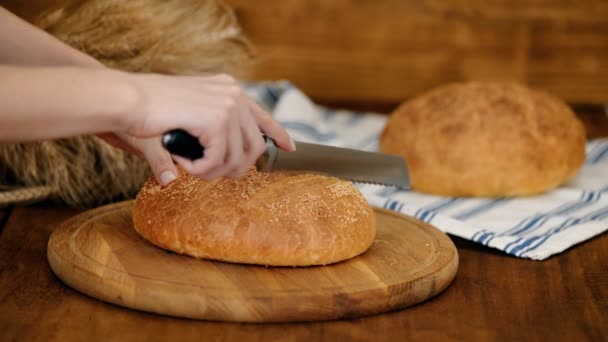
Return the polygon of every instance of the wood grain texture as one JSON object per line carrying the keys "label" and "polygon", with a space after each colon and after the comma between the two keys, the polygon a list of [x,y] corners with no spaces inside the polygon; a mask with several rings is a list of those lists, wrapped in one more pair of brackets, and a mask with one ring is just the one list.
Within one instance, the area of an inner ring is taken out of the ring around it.
{"label": "wood grain texture", "polygon": [[46,243],[58,223],[76,214],[73,210],[42,207],[16,209],[0,239],[0,340],[29,340],[62,341],[70,340],[179,341],[325,341],[350,340],[354,341],[437,340],[552,340],[602,340],[608,333],[608,294],[605,290],[608,286],[608,233],[542,262],[516,259],[490,249],[456,238],[460,261],[458,273],[453,283],[444,293],[420,305],[396,312],[357,319],[309,323],[274,324],[221,323],[172,318],[123,308],[93,299],[69,288],[53,275],[46,261]]}
{"label": "wood grain texture", "polygon": [[259,49],[260,59],[251,79],[289,79],[318,101],[358,101],[378,103],[395,103],[446,82],[466,80],[514,80],[548,90],[572,103],[608,103],[608,2],[601,0],[470,1],[394,0],[379,1],[337,0],[295,0],[260,2],[245,0],[226,0],[235,7],[246,32]]}
{"label": "wood grain texture", "polygon": [[527,340],[531,341],[564,340],[576,341],[601,340],[608,335],[608,276],[606,272],[608,256],[608,234],[604,234],[559,255],[542,262],[517,259],[454,237],[459,253],[459,271],[453,283],[444,293],[420,305],[405,310],[358,319],[309,323],[273,324],[221,323],[180,319],[128,310],[93,299],[69,288],[53,275],[46,260],[46,245],[50,235],[61,221],[75,214],[73,210],[43,207],[17,208],[0,238],[0,340],[19,340],[70,341],[76,340],[167,341],[327,341],[370,341],[491,340],[500,341]]}
{"label": "wood grain texture", "polygon": [[322,267],[261,267],[200,260],[164,251],[146,242],[133,228],[131,215],[133,201],[110,205],[86,212],[68,221],[52,235],[48,245],[48,257],[52,269],[64,282],[90,296],[123,306],[173,316],[225,321],[267,322],[306,321],[358,317],[401,308],[421,302],[443,291],[451,282],[457,272],[458,258],[454,245],[444,233],[420,221],[381,209],[376,209],[377,225],[377,239],[367,252],[350,260]]}

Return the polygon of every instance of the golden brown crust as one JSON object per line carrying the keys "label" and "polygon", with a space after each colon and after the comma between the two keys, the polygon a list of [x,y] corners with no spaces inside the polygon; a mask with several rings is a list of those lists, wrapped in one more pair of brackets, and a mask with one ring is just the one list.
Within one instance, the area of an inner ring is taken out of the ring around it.
{"label": "golden brown crust", "polygon": [[367,250],[375,238],[375,214],[357,189],[348,182],[319,175],[286,173],[282,172],[266,173],[250,171],[242,180],[223,179],[205,181],[183,173],[178,179],[162,189],[153,178],[146,182],[137,196],[133,213],[134,224],[137,231],[146,239],[157,246],[194,257],[241,263],[281,266],[303,266],[333,263],[353,257]]}
{"label": "golden brown crust", "polygon": [[380,147],[383,152],[404,156],[408,162],[412,185],[418,191],[450,196],[512,196],[536,194],[558,186],[575,175],[583,164],[585,156],[585,128],[569,107],[561,100],[547,93],[510,83],[470,82],[443,86],[419,96],[401,105],[390,118],[381,136]]}

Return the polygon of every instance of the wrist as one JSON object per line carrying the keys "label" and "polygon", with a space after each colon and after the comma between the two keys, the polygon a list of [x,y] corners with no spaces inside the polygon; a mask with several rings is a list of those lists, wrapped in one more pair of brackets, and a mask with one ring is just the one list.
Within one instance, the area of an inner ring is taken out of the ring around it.
{"label": "wrist", "polygon": [[86,134],[127,131],[130,126],[131,115],[139,105],[140,97],[136,88],[124,73],[107,69],[60,67],[36,68],[0,66],[0,141],[25,141],[51,139]]}
{"label": "wrist", "polygon": [[105,103],[107,123],[110,131],[117,132],[126,132],[130,130],[138,120],[141,111],[143,99],[142,93],[137,85],[133,80],[133,76],[126,72],[110,69],[104,69],[95,72],[103,73],[105,75],[104,79],[108,90],[111,94],[108,98],[112,100]]}

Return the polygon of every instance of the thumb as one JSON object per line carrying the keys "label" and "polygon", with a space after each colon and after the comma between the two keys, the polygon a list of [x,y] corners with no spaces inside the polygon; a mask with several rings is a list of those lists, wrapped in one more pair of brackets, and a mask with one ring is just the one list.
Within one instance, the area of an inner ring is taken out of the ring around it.
{"label": "thumb", "polygon": [[155,144],[149,142],[145,148],[142,148],[143,155],[148,162],[155,177],[158,183],[165,186],[177,178],[178,172],[177,168],[175,165],[169,152],[164,149],[159,143]]}

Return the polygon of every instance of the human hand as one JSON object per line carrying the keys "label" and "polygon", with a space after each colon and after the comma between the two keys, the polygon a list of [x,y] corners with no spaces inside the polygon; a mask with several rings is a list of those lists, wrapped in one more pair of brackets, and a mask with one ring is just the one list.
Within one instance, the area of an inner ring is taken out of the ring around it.
{"label": "human hand", "polygon": [[177,168],[173,161],[171,156],[167,150],[162,145],[159,137],[145,138],[139,138],[123,133],[103,133],[96,136],[116,147],[138,156],[146,160],[150,166],[151,170],[159,183],[162,185],[166,185],[175,179],[178,173]]}
{"label": "human hand", "polygon": [[[200,77],[186,76],[180,77],[156,75],[137,75],[129,74],[137,89],[140,100],[135,113],[126,119],[125,132],[114,136],[127,143],[121,147],[128,149],[131,147],[148,160],[155,175],[161,184],[166,184],[177,175],[172,159],[191,174],[207,180],[223,176],[234,178],[241,178],[255,162],[265,149],[265,145],[262,132],[276,141],[278,147],[292,152],[295,148],[287,133],[276,121],[245,94],[234,79],[225,75],[219,75]],[[171,156],[161,145],[160,135],[169,130],[179,128],[184,129],[197,138],[205,150],[205,157],[194,161],[177,156]],[[109,135],[101,135],[107,140],[114,140],[114,145],[121,145]]]}

